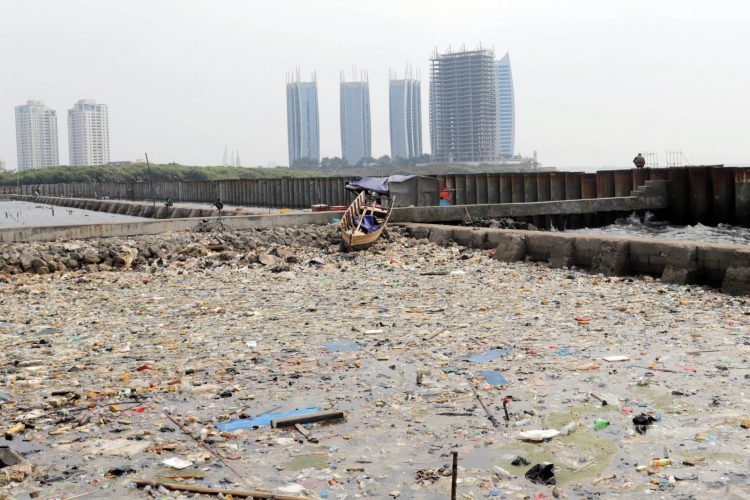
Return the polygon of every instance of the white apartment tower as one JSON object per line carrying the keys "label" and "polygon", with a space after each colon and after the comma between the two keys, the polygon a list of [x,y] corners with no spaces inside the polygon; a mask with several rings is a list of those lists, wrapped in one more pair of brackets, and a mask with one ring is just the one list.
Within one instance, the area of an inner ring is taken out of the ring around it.
{"label": "white apartment tower", "polygon": [[20,105],[15,108],[17,142],[18,170],[25,170],[57,166],[59,165],[57,126],[56,112],[46,107],[42,101],[28,100],[26,105]]}
{"label": "white apartment tower", "polygon": [[79,101],[68,112],[68,122],[70,165],[75,166],[84,166],[103,165],[108,163],[110,159],[108,123],[108,112],[106,104],[97,104],[94,100],[84,99]]}

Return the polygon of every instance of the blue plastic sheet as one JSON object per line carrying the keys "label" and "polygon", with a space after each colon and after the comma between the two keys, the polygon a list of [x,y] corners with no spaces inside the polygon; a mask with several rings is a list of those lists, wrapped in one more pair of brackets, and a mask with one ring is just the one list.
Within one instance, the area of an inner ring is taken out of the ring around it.
{"label": "blue plastic sheet", "polygon": [[490,349],[485,352],[486,353],[474,355],[465,358],[469,361],[475,363],[482,363],[493,360],[499,357],[506,355],[510,355],[512,351],[509,349]]}
{"label": "blue plastic sheet", "polygon": [[321,407],[312,407],[310,408],[298,409],[290,411],[275,413],[268,413],[262,414],[250,419],[238,419],[222,423],[216,424],[216,427],[221,431],[232,431],[240,429],[251,429],[269,425],[272,420],[274,420],[291,416],[302,415],[321,411]]}
{"label": "blue plastic sheet", "polygon": [[350,181],[346,186],[347,189],[357,191],[366,190],[386,195],[388,195],[390,191],[389,183],[398,183],[403,182],[415,176],[399,175],[393,175],[388,177],[362,177],[356,180]]}
{"label": "blue plastic sheet", "polygon": [[560,348],[554,351],[555,355],[562,356],[571,356],[575,353],[569,348]]}
{"label": "blue plastic sheet", "polygon": [[501,373],[497,371],[493,370],[486,371],[481,371],[479,372],[485,379],[488,383],[494,386],[503,385],[508,385],[509,383]]}
{"label": "blue plastic sheet", "polygon": [[[360,227],[368,234],[376,231],[380,228],[380,224],[377,223],[375,217],[372,215],[366,215],[362,217],[361,225]],[[360,217],[354,217],[354,223],[356,227],[360,225]]]}
{"label": "blue plastic sheet", "polygon": [[343,340],[341,341],[330,341],[325,343],[324,346],[327,349],[336,352],[352,352],[361,350],[362,348],[358,343],[351,341]]}

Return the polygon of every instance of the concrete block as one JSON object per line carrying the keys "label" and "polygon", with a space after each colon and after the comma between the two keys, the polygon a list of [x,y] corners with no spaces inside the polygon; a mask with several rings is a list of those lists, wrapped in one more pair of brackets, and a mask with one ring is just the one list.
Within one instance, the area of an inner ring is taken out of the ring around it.
{"label": "concrete block", "polygon": [[526,236],[515,233],[510,233],[506,239],[497,246],[493,258],[500,261],[507,262],[514,262],[524,260],[527,253],[527,245]]}
{"label": "concrete block", "polygon": [[630,261],[629,242],[617,240],[606,240],[601,243],[598,251],[591,261],[591,272],[604,274],[606,276],[621,276],[629,274],[630,270]]}
{"label": "concrete block", "polygon": [[428,239],[432,242],[438,244],[443,244],[452,241],[453,237],[453,229],[451,228],[437,226],[430,229]]}
{"label": "concrete block", "polygon": [[488,231],[485,241],[485,245],[491,248],[495,248],[502,243],[506,242],[512,234],[520,234],[511,230],[494,229]]}
{"label": "concrete block", "polygon": [[551,268],[557,268],[570,267],[573,265],[574,257],[574,238],[566,238],[558,241],[558,244],[552,248],[549,259],[549,264]]}
{"label": "concrete block", "polygon": [[594,257],[598,252],[602,241],[601,237],[585,236],[576,236],[574,244],[574,265],[581,267],[590,267]]}
{"label": "concrete block", "polygon": [[669,245],[664,252],[664,257],[666,264],[675,267],[692,269],[698,267],[698,250],[696,245]]}
{"label": "concrete block", "polygon": [[407,228],[407,234],[411,237],[415,239],[429,239],[430,233],[431,232],[429,228],[422,226],[411,226]]}
{"label": "concrete block", "polygon": [[699,282],[700,274],[697,269],[693,269],[683,268],[667,264],[664,268],[661,276],[661,280],[666,283],[671,283],[683,285],[690,283],[695,283]]}
{"label": "concrete block", "polygon": [[750,295],[750,267],[729,267],[726,271],[722,285],[722,292],[734,295]]}
{"label": "concrete block", "polygon": [[558,247],[567,240],[573,238],[561,233],[549,232],[530,232],[527,236],[527,253],[535,260],[548,261],[555,250]]}

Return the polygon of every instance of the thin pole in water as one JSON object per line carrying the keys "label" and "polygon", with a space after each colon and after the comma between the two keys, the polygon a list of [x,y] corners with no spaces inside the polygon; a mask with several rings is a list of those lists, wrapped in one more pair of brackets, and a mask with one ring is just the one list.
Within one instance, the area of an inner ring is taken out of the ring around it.
{"label": "thin pole in water", "polygon": [[454,451],[452,454],[453,461],[452,464],[451,491],[451,500],[456,500],[457,490],[457,480],[458,456],[458,452]]}
{"label": "thin pole in water", "polygon": [[152,217],[156,218],[156,207],[153,188],[153,181],[152,179],[150,165],[147,153],[145,153],[144,152],[147,165],[147,167],[149,178],[150,191],[150,195],[152,199],[153,211],[153,215]]}

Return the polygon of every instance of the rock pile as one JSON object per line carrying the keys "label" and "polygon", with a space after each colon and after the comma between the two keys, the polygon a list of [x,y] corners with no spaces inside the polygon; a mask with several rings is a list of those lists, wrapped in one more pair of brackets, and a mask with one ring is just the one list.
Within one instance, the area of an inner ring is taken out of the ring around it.
{"label": "rock pile", "polygon": [[532,230],[539,230],[534,224],[505,217],[506,218],[490,218],[466,220],[463,225],[473,227],[478,227],[498,229],[509,229]]}
{"label": "rock pile", "polygon": [[282,269],[286,265],[312,258],[329,250],[335,251],[338,243],[338,235],[334,226],[306,226],[208,233],[183,232],[160,235],[147,235],[130,238],[113,238],[60,242],[41,242],[0,244],[0,276],[24,273],[46,274],[81,269],[88,271],[105,271],[118,268],[132,268],[137,269],[164,265],[172,261],[190,262],[207,268],[219,262],[243,266],[259,263],[265,266]]}

